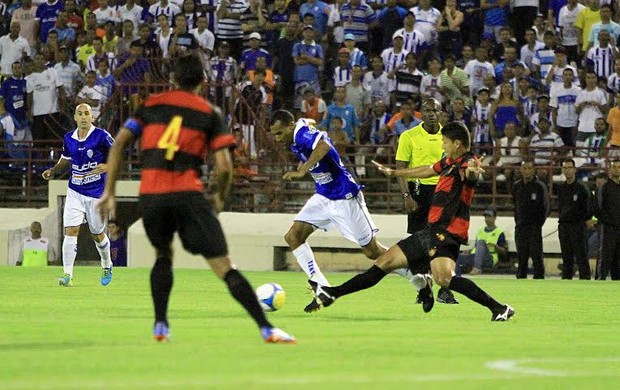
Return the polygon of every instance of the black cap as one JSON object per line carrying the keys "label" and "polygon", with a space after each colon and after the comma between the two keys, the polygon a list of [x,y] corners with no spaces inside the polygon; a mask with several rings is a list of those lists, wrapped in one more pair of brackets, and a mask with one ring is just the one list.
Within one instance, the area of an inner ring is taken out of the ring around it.
{"label": "black cap", "polygon": [[487,206],[483,213],[483,215],[493,216],[493,217],[497,216],[497,212],[495,208],[492,206]]}

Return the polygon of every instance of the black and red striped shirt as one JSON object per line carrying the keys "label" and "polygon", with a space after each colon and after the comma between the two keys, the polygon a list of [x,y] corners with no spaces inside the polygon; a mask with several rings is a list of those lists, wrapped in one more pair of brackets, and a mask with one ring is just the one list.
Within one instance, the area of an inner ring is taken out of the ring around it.
{"label": "black and red striped shirt", "polygon": [[234,137],[228,133],[222,113],[203,98],[190,92],[175,90],[150,97],[123,126],[129,130],[136,136],[141,136],[141,161],[142,165],[140,194],[162,194],[189,191],[203,191],[203,185],[200,179],[200,167],[203,163],[205,154],[219,149],[232,147],[236,144]]}
{"label": "black and red striped shirt", "polygon": [[467,179],[465,171],[468,165],[468,161],[474,158],[474,153],[468,152],[454,160],[446,156],[432,166],[433,170],[441,176],[436,186],[428,217],[428,222],[429,226],[437,227],[450,233],[456,241],[462,244],[466,244],[468,240],[468,233],[470,221],[470,207],[474,194],[474,190],[477,180],[472,181]]}

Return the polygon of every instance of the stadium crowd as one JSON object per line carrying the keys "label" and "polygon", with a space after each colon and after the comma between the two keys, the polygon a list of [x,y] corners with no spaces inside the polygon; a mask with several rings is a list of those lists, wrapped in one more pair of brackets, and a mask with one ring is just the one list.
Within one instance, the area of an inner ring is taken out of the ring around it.
{"label": "stadium crowd", "polygon": [[[122,105],[130,114],[147,95],[169,85],[172,59],[190,52],[199,53],[208,71],[209,95],[216,104],[231,108],[232,120],[242,132],[251,159],[258,156],[254,123],[278,108],[292,109],[300,116],[315,119],[321,128],[330,132],[343,154],[355,155],[358,175],[365,175],[360,145],[396,145],[399,134],[419,124],[421,101],[432,96],[444,105],[441,121],[461,121],[470,129],[476,152],[489,156],[486,162],[498,165],[497,180],[507,181],[509,191],[523,157],[534,155],[536,166],[558,166],[560,159],[568,154],[576,156],[578,167],[602,168],[607,158],[620,156],[620,61],[617,46],[620,30],[618,5],[608,0],[587,0],[584,5],[574,0],[433,0],[337,0],[330,4],[317,0],[184,0],[109,0],[75,1],[6,0],[0,4],[0,68],[4,111],[0,111],[3,136],[13,159],[25,154],[9,141],[58,139],[73,125],[71,112],[77,103],[89,103],[99,124],[112,130],[119,126],[118,105]],[[561,172],[539,168],[538,177]],[[119,103],[107,104],[120,87]],[[247,104],[242,105],[232,98],[241,96]]]}

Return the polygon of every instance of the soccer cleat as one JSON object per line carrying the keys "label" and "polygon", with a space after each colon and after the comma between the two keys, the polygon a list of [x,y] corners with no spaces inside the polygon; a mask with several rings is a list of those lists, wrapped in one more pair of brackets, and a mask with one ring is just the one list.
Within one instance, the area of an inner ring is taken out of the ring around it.
{"label": "soccer cleat", "polygon": [[162,342],[169,342],[171,339],[171,335],[170,330],[168,326],[165,322],[161,321],[160,321],[155,324],[153,332],[153,338],[155,341]]}
{"label": "soccer cleat", "polygon": [[418,297],[421,301],[424,313],[427,313],[431,311],[434,305],[434,298],[432,288],[433,283],[431,275],[425,275],[425,277],[427,284],[425,287],[418,291]]}
{"label": "soccer cleat", "polygon": [[491,321],[507,321],[515,315],[515,311],[512,307],[508,305],[504,305],[501,309],[501,311],[495,312],[492,315]]}
{"label": "soccer cleat", "polygon": [[58,285],[66,287],[72,287],[73,285],[73,278],[70,274],[66,273],[63,276],[58,278]]}
{"label": "soccer cleat", "polygon": [[438,292],[437,298],[437,302],[445,304],[459,304],[458,300],[455,297],[451,291],[447,288],[442,287]]}
{"label": "soccer cleat", "polygon": [[304,312],[309,313],[315,312],[319,310],[320,310],[321,305],[317,302],[316,298],[312,298],[314,299],[304,308]]}
{"label": "soccer cleat", "polygon": [[101,279],[101,284],[102,286],[106,286],[111,282],[112,278],[112,266],[111,264],[110,268],[104,268],[102,272]]}
{"label": "soccer cleat", "polygon": [[326,290],[327,287],[319,285],[316,281],[308,280],[310,286],[315,297],[315,299],[319,307],[327,307],[334,303],[334,302],[337,299],[330,294]]}
{"label": "soccer cleat", "polygon": [[297,342],[294,336],[290,335],[284,331],[278,328],[264,327],[260,329],[262,337],[266,343],[281,344],[296,344]]}

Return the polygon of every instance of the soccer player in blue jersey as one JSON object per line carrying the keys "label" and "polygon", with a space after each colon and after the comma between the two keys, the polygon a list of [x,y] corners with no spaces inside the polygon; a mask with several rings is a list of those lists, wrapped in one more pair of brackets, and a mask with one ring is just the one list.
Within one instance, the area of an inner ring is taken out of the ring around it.
{"label": "soccer player in blue jersey", "polygon": [[[298,263],[310,279],[322,285],[330,285],[315,260],[313,252],[306,240],[317,228],[325,230],[336,227],[344,237],[360,245],[364,254],[370,259],[376,259],[388,249],[381,245],[375,236],[377,229],[367,209],[361,190],[362,186],[356,182],[344,166],[327,133],[319,130],[312,119],[301,119],[295,121],[293,114],[285,110],[279,110],[273,114],[270,129],[276,140],[289,146],[301,161],[297,170],[285,173],[283,180],[291,180],[301,178],[309,173],[315,182],[316,192],[306,203],[295,218],[293,224],[284,237]],[[309,313],[321,308],[314,299],[304,310]],[[403,276],[407,274],[405,269],[396,272]]]}
{"label": "soccer player in blue jersey", "polygon": [[96,202],[103,192],[106,178],[108,153],[114,141],[111,135],[105,130],[94,126],[92,108],[87,104],[81,104],[76,107],[74,118],[77,124],[77,129],[66,133],[64,137],[63,151],[59,160],[54,167],[46,170],[42,175],[45,180],[53,178],[57,172],[61,172],[70,167],[71,171],[63,217],[65,232],[62,248],[62,255],[64,275],[58,279],[59,285],[68,287],[73,285],[73,267],[77,252],[77,244],[80,225],[86,221],[101,258],[101,265],[103,269],[101,280],[103,286],[108,285],[112,279],[112,264],[110,256],[110,243],[106,233],[106,220],[101,218],[96,207]]}

